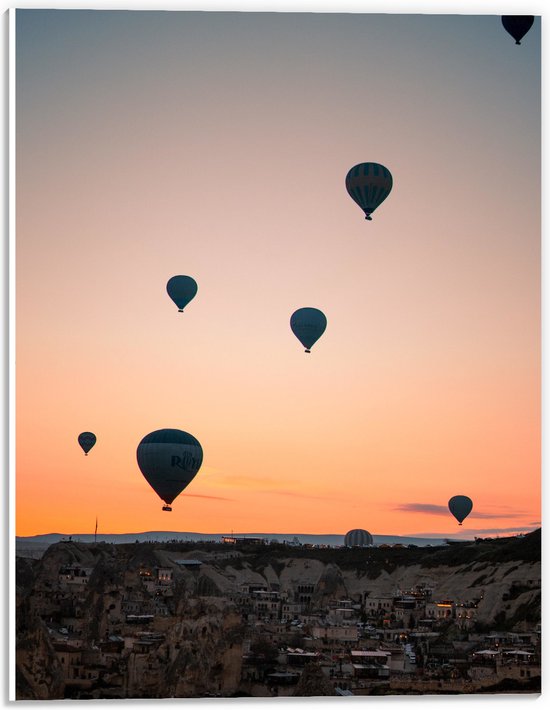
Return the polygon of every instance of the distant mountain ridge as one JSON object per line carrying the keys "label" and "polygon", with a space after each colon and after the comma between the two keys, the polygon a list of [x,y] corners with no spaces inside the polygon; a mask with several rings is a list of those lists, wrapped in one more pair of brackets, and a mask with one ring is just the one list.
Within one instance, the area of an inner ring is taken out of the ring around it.
{"label": "distant mountain ridge", "polygon": [[[335,547],[344,545],[344,535],[330,534],[270,533],[205,533],[170,531],[148,531],[144,532],[117,534],[97,534],[97,541],[118,544],[141,542],[167,542],[173,540],[204,542],[220,542],[223,536],[232,536],[240,538],[262,538],[269,542],[273,540],[281,543],[286,542],[290,543],[296,540],[301,544],[324,545]],[[68,534],[54,533],[40,535],[16,537],[16,544],[32,544],[47,545],[70,539],[86,543],[94,542],[95,536],[89,533],[83,534],[74,533]],[[448,538],[426,538],[409,536],[387,535],[373,535],[374,545],[389,544],[396,544],[424,546],[429,545],[435,546],[445,544]]]}

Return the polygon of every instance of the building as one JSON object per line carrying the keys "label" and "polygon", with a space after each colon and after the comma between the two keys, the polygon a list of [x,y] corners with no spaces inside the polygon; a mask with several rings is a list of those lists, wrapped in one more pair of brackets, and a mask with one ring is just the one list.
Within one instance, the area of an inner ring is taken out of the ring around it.
{"label": "building", "polygon": [[322,639],[326,643],[338,643],[344,645],[349,645],[356,642],[358,639],[358,630],[356,625],[316,625],[311,628],[311,635],[313,639]]}
{"label": "building", "polygon": [[221,541],[225,544],[239,544],[262,545],[267,544],[267,540],[265,538],[247,537],[222,536]]}
{"label": "building", "polygon": [[451,600],[442,600],[440,601],[427,602],[425,612],[427,618],[432,618],[438,621],[455,618],[455,603]]}
{"label": "building", "polygon": [[386,679],[390,678],[390,665],[391,653],[388,651],[375,650],[373,651],[351,651],[351,656],[354,678]]}
{"label": "building", "polygon": [[391,596],[380,596],[378,597],[367,597],[364,602],[364,609],[367,614],[378,615],[381,613],[388,613],[392,611],[394,598]]}

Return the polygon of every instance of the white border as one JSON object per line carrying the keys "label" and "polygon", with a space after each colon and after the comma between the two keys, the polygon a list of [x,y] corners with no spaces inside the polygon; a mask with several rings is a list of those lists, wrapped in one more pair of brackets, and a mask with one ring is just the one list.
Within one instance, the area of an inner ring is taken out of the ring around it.
{"label": "white border", "polygon": [[8,74],[9,78],[9,122],[8,126],[9,146],[9,181],[8,214],[10,239],[7,248],[9,274],[8,291],[8,322],[9,334],[8,347],[9,359],[7,371],[9,399],[8,404],[8,424],[9,430],[8,450],[10,475],[8,484],[9,498],[8,506],[4,505],[5,510],[9,505],[9,532],[8,536],[9,566],[8,582],[9,586],[8,618],[9,622],[8,635],[10,665],[9,666],[9,700],[15,700],[15,596],[14,592],[15,586],[15,423],[15,380],[14,376],[15,358],[15,124],[15,11],[10,9],[8,16],[9,46]]}
{"label": "white border", "polygon": [[4,3],[2,11],[9,7],[15,7],[21,9],[88,9],[121,10],[155,10],[204,11],[281,12],[364,13],[413,14],[499,15],[504,14],[528,14],[544,15],[547,8],[547,0],[520,0],[499,2],[495,0],[465,0],[458,2],[451,0],[354,0],[267,0],[197,0],[193,1],[161,0],[157,2],[153,0],[98,0],[94,1],[76,0],[52,0],[48,2],[37,0],[20,0],[14,4]]}
{"label": "white border", "polygon": [[[546,471],[546,412],[547,392],[545,360],[548,352],[545,322],[550,289],[543,274],[548,272],[548,250],[545,246],[546,226],[544,200],[546,193],[545,167],[546,147],[545,135],[547,82],[546,19],[548,2],[521,0],[501,2],[494,0],[464,0],[460,2],[437,0],[409,1],[373,0],[287,0],[278,2],[262,0],[196,0],[192,2],[127,0],[87,2],[54,0],[47,2],[19,0],[15,7],[22,9],[186,10],[205,11],[363,13],[414,14],[465,14],[469,15],[534,14],[542,16],[542,159],[542,243],[541,266],[543,276],[541,293],[542,311],[541,355],[542,359],[542,474]],[[3,65],[2,79],[5,97],[9,102],[3,113],[3,203],[9,210],[7,264],[3,263],[7,249],[0,250],[3,275],[9,270],[9,284],[2,289],[2,319],[8,315],[8,324],[4,323],[4,332],[9,338],[2,351],[5,363],[3,380],[1,385],[4,405],[0,411],[3,425],[0,429],[0,459],[9,463],[9,503],[5,499],[3,509],[8,512],[8,538],[0,548],[0,558],[8,557],[3,569],[9,569],[4,587],[6,598],[2,597],[4,613],[0,622],[0,632],[6,651],[2,668],[2,680],[9,679],[9,683],[2,682],[2,705],[6,706],[6,694],[11,702],[15,697],[15,540],[15,213],[15,12],[12,6],[6,19],[8,4],[3,3],[3,57],[9,60],[7,74]],[[527,703],[543,701],[544,693],[539,696],[406,696],[354,699],[350,702],[368,704],[370,709],[391,708],[397,703],[410,703],[419,708],[421,703],[433,708],[464,707],[465,701],[469,710],[499,706],[524,708]],[[342,699],[337,700],[319,699],[285,699],[285,708],[323,705],[341,710]],[[184,701],[211,707],[243,705],[238,700],[214,701],[199,699]],[[546,588],[549,577],[543,564],[543,636],[549,629],[544,611],[547,597]],[[548,653],[543,653],[543,689],[548,681],[549,670]],[[254,707],[278,701],[267,699],[245,699],[244,704]],[[544,515],[548,486],[542,483],[542,506]],[[158,705],[154,702],[139,701],[137,705]],[[543,531],[543,551],[549,547]],[[126,701],[126,707],[135,705],[134,701]],[[9,154],[9,170],[4,168]],[[8,624],[4,625],[5,613],[8,617]],[[116,708],[121,701],[113,701]],[[7,481],[3,491],[8,492]],[[9,394],[9,404],[5,406]],[[9,420],[4,422],[7,413]]]}

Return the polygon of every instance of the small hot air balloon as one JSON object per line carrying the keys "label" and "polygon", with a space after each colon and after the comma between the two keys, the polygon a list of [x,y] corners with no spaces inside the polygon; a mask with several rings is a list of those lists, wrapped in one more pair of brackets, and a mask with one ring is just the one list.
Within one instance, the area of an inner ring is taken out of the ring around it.
{"label": "small hot air balloon", "polygon": [[308,307],[297,309],[292,315],[290,321],[291,328],[294,334],[306,349],[305,352],[310,354],[310,349],[325,331],[327,324],[327,320],[324,314],[319,309]]}
{"label": "small hot air balloon", "polygon": [[451,513],[456,518],[460,525],[462,525],[463,520],[469,515],[473,507],[473,502],[468,496],[458,495],[452,497],[448,502],[448,506]]}
{"label": "small hot air balloon", "polygon": [[347,547],[368,547],[373,546],[373,537],[369,531],[362,529],[352,529],[346,533],[344,540],[344,545]]}
{"label": "small hot air balloon", "polygon": [[388,169],[382,165],[377,163],[368,162],[358,164],[351,168],[347,174],[345,182],[347,191],[351,197],[361,208],[365,213],[365,219],[372,220],[371,213],[384,201],[391,191],[393,183],[392,175]]}
{"label": "small hot air balloon", "polygon": [[176,429],[162,429],[150,433],[143,438],[137,448],[137,459],[138,465],[144,477],[165,504],[161,510],[172,511],[171,503],[188,485],[193,479],[201,467],[203,456],[202,447],[196,438],[189,433]]}
{"label": "small hot air balloon", "polygon": [[89,452],[96,442],[96,436],[91,432],[82,432],[78,437],[78,442],[87,457]]}
{"label": "small hot air balloon", "polygon": [[177,306],[179,312],[183,312],[184,307],[193,299],[197,292],[198,288],[196,281],[192,277],[183,275],[176,275],[169,279],[166,287],[168,294]]}
{"label": "small hot air balloon", "polygon": [[505,30],[516,40],[516,44],[521,45],[520,41],[530,29],[534,22],[534,16],[526,15],[515,15],[511,16],[501,16],[502,23]]}

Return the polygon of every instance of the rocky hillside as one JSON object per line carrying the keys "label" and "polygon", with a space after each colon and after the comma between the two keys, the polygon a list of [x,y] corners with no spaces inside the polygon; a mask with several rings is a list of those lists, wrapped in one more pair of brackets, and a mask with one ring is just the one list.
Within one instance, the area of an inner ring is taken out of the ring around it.
{"label": "rocky hillside", "polygon": [[[40,560],[18,558],[16,586],[17,614],[17,677],[18,699],[68,698],[69,686],[82,697],[85,688],[99,688],[95,668],[103,683],[109,682],[109,694],[88,697],[189,697],[212,694],[230,695],[238,690],[246,629],[238,599],[243,590],[253,586],[276,591],[292,601],[303,587],[311,593],[311,612],[327,610],[330,602],[348,597],[360,604],[370,597],[385,597],[420,586],[432,589],[432,599],[451,599],[458,603],[476,603],[478,628],[524,631],[540,621],[541,538],[539,530],[522,538],[487,540],[429,548],[386,547],[358,549],[320,549],[277,545],[239,546],[210,543],[143,543],[122,545],[64,542],[51,546]],[[169,594],[149,587],[144,570],[169,570]],[[128,613],[147,614],[154,620],[144,635],[128,622]],[[79,585],[79,578],[66,582],[62,572],[70,568],[86,569],[86,584]],[[200,566],[186,567],[181,560],[200,560]],[[62,636],[67,626],[73,637]]]}
{"label": "rocky hillside", "polygon": [[477,618],[481,624],[500,623],[503,628],[521,630],[525,622],[531,623],[540,618],[541,529],[522,538],[506,538],[460,543],[434,548],[317,549],[267,547],[249,551],[243,548],[236,559],[215,559],[197,549],[192,553],[205,559],[203,574],[213,581],[221,594],[227,594],[232,588],[247,583],[264,583],[269,587],[274,586],[290,596],[297,585],[314,585],[314,606],[323,607],[329,600],[347,597],[360,601],[366,596],[387,596],[421,585],[432,588],[434,599],[450,599],[464,603],[479,600]]}

